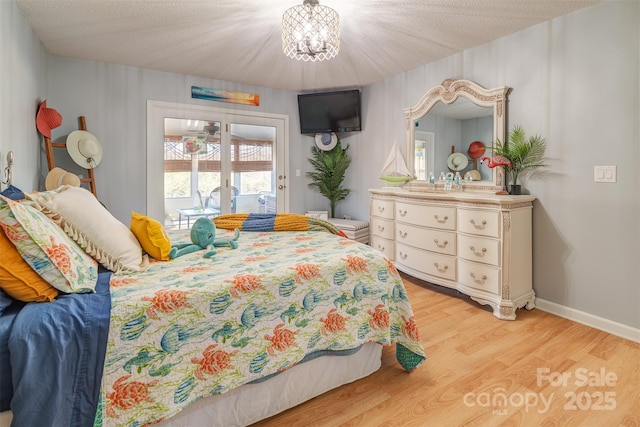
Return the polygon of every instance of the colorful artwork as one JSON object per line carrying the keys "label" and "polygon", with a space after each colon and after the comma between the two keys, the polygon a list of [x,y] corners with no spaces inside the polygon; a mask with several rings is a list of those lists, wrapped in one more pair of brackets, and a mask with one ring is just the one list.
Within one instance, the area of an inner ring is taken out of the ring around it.
{"label": "colorful artwork", "polygon": [[182,136],[183,144],[183,150],[184,154],[190,154],[194,155],[203,154],[207,154],[206,139],[206,135],[195,135],[191,136]]}
{"label": "colorful artwork", "polygon": [[260,98],[258,94],[253,94],[231,91],[213,89],[195,86],[192,86],[191,90],[192,92],[192,98],[202,99],[225,102],[249,105],[259,106],[260,102]]}

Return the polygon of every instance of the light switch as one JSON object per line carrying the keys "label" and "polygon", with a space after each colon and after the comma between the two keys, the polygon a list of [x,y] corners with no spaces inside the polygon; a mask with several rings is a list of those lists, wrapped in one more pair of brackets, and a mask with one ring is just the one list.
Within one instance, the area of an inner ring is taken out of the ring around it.
{"label": "light switch", "polygon": [[594,182],[598,182],[613,183],[617,182],[616,171],[616,166],[610,165],[604,165],[600,166],[596,165],[598,166],[594,166]]}

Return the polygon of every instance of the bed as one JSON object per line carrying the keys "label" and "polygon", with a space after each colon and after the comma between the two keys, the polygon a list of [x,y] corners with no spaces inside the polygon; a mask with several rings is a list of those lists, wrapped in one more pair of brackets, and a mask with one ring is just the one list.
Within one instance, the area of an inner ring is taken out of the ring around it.
{"label": "bed", "polygon": [[[62,425],[85,426],[177,425],[247,425],[275,414],[333,388],[369,375],[380,367],[381,345],[395,345],[398,367],[411,372],[426,359],[402,280],[391,262],[374,249],[333,233],[329,222],[325,231],[280,226],[266,231],[241,230],[236,247],[218,247],[214,256],[205,259],[201,250],[166,261],[152,259],[139,271],[100,268],[93,293],[61,293],[53,303],[18,302],[2,294],[0,314],[0,366],[12,375],[0,382],[0,409],[12,409],[14,426]],[[188,230],[163,231],[170,242],[190,242]],[[217,228],[218,238],[231,240],[235,231]],[[271,224],[279,220],[273,214]]]}

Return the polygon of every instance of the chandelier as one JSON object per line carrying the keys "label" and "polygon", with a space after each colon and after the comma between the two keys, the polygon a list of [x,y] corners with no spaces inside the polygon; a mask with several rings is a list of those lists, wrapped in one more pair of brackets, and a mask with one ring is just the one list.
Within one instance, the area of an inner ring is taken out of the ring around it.
{"label": "chandelier", "polygon": [[338,54],[340,46],[340,39],[339,16],[336,11],[328,7],[319,5],[318,0],[304,0],[302,5],[291,7],[284,12],[282,20],[282,43],[283,51],[287,56],[299,60],[316,62],[331,59]]}

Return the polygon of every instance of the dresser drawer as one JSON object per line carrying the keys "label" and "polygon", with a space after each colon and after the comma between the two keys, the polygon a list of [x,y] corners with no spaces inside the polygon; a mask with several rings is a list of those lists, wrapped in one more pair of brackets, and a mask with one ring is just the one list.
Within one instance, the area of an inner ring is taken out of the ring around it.
{"label": "dresser drawer", "polygon": [[394,219],[394,202],[390,200],[371,199],[371,216],[377,216],[383,218],[390,219]]}
{"label": "dresser drawer", "polygon": [[415,247],[449,255],[456,255],[456,236],[455,232],[438,230],[419,227],[398,222],[396,225],[396,241]]}
{"label": "dresser drawer", "polygon": [[462,257],[468,260],[499,266],[500,254],[500,244],[498,240],[480,237],[458,234],[457,238],[458,256]]}
{"label": "dresser drawer", "polygon": [[370,230],[373,235],[379,236],[388,239],[394,239],[394,223],[392,220],[384,219],[378,217],[372,216],[370,219]]}
{"label": "dresser drawer", "polygon": [[469,209],[458,209],[457,213],[458,219],[458,231],[471,234],[493,237],[499,237],[500,221],[499,213],[492,211],[475,210]]}
{"label": "dresser drawer", "polygon": [[497,268],[483,264],[475,263],[459,259],[458,262],[458,281],[469,287],[500,295],[500,270]]}
{"label": "dresser drawer", "polygon": [[397,221],[412,224],[435,228],[450,230],[455,230],[455,215],[456,209],[452,207],[442,207],[425,205],[421,205],[397,202],[395,211],[396,213],[395,217]]}
{"label": "dresser drawer", "polygon": [[389,240],[372,234],[371,239],[371,247],[375,248],[384,254],[388,258],[391,260],[395,260],[395,243],[393,240]]}
{"label": "dresser drawer", "polygon": [[396,243],[396,262],[400,263],[415,270],[431,275],[454,281],[456,280],[456,257],[438,254],[414,248],[400,243]]}

